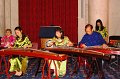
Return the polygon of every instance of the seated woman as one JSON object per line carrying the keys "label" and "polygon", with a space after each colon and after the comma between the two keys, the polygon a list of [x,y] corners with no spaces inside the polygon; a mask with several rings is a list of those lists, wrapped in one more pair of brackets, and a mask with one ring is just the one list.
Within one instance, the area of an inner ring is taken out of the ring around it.
{"label": "seated woman", "polygon": [[[73,44],[66,35],[65,37],[64,34],[64,33],[62,29],[60,28],[56,30],[55,37],[52,38],[54,39],[50,40],[52,41],[48,43],[47,46],[51,47],[52,46],[73,46]],[[66,66],[67,60],[63,61],[55,61],[57,69],[57,74],[60,78],[60,76],[63,77],[66,73]],[[50,68],[54,70],[54,72],[55,72],[55,67],[53,61],[52,62]],[[53,75],[54,77],[55,75],[55,73]]]}
{"label": "seated woman", "polygon": [[15,41],[15,38],[12,34],[12,33],[11,29],[6,29],[5,34],[6,35],[1,38],[1,46],[5,48],[8,48],[13,46]]}
{"label": "seated woman", "polygon": [[[28,59],[27,57],[15,56],[13,56],[10,60],[10,64],[11,64],[9,72],[10,71],[11,72],[16,71],[15,75],[19,76],[25,73],[26,71]],[[28,37],[22,33],[22,31],[21,27],[17,27],[15,28],[16,40],[14,44],[14,48],[27,48],[32,47],[32,44]]]}

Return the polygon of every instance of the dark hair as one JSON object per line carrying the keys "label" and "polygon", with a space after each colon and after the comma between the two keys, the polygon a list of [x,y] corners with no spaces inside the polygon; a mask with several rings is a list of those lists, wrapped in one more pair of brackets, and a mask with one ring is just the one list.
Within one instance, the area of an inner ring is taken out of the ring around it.
{"label": "dark hair", "polygon": [[[25,40],[23,39],[25,39],[26,35],[25,36],[22,32],[22,37],[21,42]],[[17,30],[22,31],[22,28],[19,26],[14,29]],[[16,40],[17,40],[21,37],[18,36],[16,36]]]}
{"label": "dark hair", "polygon": [[11,29],[6,29],[6,33],[8,30],[12,35],[12,33]]}
{"label": "dark hair", "polygon": [[104,28],[102,21],[99,19],[96,21],[96,25],[95,30],[98,31],[99,30],[99,26],[97,25],[98,21],[101,25],[100,27],[101,27],[100,31],[102,31]]}
{"label": "dark hair", "polygon": [[85,31],[88,27],[90,27],[92,31],[93,27],[91,24],[87,24],[85,27]]}
{"label": "dark hair", "polygon": [[22,28],[19,26],[14,29],[17,30],[22,31]]}
{"label": "dark hair", "polygon": [[[64,39],[64,33],[62,29],[61,28],[58,28],[55,30],[60,32],[61,34],[62,32],[61,39]],[[55,33],[55,38],[59,39],[58,38]]]}

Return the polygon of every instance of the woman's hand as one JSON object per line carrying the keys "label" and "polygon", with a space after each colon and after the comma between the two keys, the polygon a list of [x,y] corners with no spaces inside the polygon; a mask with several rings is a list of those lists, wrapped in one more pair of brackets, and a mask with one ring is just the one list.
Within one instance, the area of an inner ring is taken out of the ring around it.
{"label": "woman's hand", "polygon": [[24,45],[23,47],[24,49],[28,47],[28,45]]}
{"label": "woman's hand", "polygon": [[53,47],[51,46],[55,45],[55,42],[54,42],[50,40],[46,43],[47,48],[48,47]]}
{"label": "woman's hand", "polygon": [[8,44],[8,48],[15,48],[13,46],[9,45]]}
{"label": "woman's hand", "polygon": [[68,42],[67,46],[73,46],[73,43],[72,42]]}
{"label": "woman's hand", "polygon": [[24,48],[28,48],[32,47],[32,44],[28,45],[24,45],[23,48],[26,49]]}

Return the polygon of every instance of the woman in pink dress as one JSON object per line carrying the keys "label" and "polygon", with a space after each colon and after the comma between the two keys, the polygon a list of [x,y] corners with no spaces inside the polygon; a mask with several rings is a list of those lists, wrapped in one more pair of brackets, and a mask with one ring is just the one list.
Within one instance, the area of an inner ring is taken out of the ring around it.
{"label": "woman in pink dress", "polygon": [[11,29],[6,29],[5,34],[6,32],[5,37],[4,35],[1,39],[1,46],[7,48],[12,47],[14,45],[15,39],[15,38],[12,34],[12,33]]}

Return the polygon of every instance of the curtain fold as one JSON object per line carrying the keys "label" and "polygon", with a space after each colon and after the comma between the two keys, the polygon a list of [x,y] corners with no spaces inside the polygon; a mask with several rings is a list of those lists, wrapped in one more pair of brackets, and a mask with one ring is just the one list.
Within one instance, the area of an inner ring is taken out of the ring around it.
{"label": "curtain fold", "polygon": [[77,19],[78,15],[78,0],[19,0],[19,25],[22,26],[23,30],[24,33],[29,36],[30,40],[33,42],[39,42],[39,36],[40,26],[47,26],[54,25],[61,26],[65,33],[65,35],[67,35],[70,39],[72,41],[75,43],[77,43],[78,39],[78,17]]}

